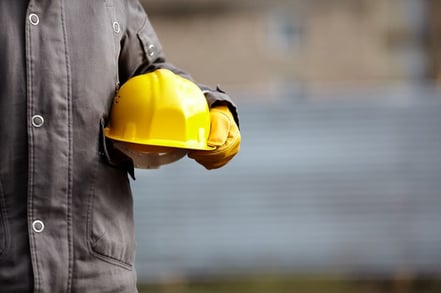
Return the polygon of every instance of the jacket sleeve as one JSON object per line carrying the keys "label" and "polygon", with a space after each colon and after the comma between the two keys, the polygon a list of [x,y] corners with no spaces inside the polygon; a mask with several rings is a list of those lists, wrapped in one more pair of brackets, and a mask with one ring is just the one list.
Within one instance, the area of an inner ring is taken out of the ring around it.
{"label": "jacket sleeve", "polygon": [[127,0],[126,14],[126,28],[121,40],[121,51],[119,61],[119,68],[120,82],[123,83],[128,79],[133,76],[153,71],[157,69],[164,68],[168,69],[198,84],[201,89],[204,93],[210,108],[219,103],[226,103],[232,113],[238,126],[239,123],[237,107],[229,96],[218,87],[214,89],[198,83],[186,72],[167,62],[161,44],[153,27],[143,7],[138,0]]}

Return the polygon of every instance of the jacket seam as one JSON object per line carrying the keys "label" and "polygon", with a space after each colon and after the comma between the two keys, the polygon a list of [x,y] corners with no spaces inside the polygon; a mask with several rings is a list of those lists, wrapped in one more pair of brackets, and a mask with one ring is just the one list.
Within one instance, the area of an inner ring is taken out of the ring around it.
{"label": "jacket seam", "polygon": [[0,221],[1,225],[0,229],[2,229],[4,234],[4,245],[2,248],[0,245],[0,259],[7,254],[8,251],[10,247],[10,237],[8,223],[8,216],[4,194],[2,180],[1,175],[0,178]]}
{"label": "jacket seam", "polygon": [[[114,83],[113,85],[115,93],[116,93],[119,87],[119,73],[118,75],[119,69],[118,70],[119,65],[118,63],[119,51],[121,50],[120,43],[120,39],[119,34],[122,32],[116,32],[112,29],[113,48],[114,54],[113,53],[114,73]],[[116,10],[115,5],[113,0],[106,0],[105,3],[105,7],[107,15],[109,19],[109,24],[113,26],[113,22],[118,21],[118,16]]]}
{"label": "jacket seam", "polygon": [[66,76],[67,79],[66,84],[67,88],[66,97],[67,101],[68,129],[68,149],[69,147],[68,165],[67,202],[68,200],[67,216],[68,252],[68,276],[66,292],[71,292],[72,283],[73,279],[73,238],[72,221],[72,156],[73,152],[72,133],[72,103],[71,80],[71,70],[70,65],[66,23],[64,12],[64,1],[61,1],[60,4],[62,29],[63,33],[63,38],[65,50]]}

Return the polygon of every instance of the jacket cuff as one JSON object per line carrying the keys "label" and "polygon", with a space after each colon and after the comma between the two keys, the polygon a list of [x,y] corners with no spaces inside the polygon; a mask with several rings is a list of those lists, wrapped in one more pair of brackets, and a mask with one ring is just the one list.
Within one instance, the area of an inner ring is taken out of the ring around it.
{"label": "jacket cuff", "polygon": [[210,108],[214,107],[218,104],[226,104],[231,112],[236,123],[239,128],[239,119],[237,107],[228,94],[226,94],[218,85],[215,90],[205,87],[201,87],[202,91],[204,94],[207,100],[207,102]]}

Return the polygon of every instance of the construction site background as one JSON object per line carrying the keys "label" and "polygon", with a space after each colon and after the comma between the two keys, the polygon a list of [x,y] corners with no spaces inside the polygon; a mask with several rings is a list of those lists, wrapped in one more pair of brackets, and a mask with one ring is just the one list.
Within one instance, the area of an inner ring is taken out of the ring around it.
{"label": "construction site background", "polygon": [[241,120],[242,148],[238,156],[224,169],[208,172],[187,158],[155,171],[138,171],[134,187],[138,250],[136,264],[141,292],[193,293],[206,292],[250,293],[271,292],[367,292],[421,293],[441,291],[441,233],[437,227],[441,219],[441,98],[441,0],[273,0],[142,0],[163,45],[168,61],[190,73],[196,80],[212,87],[219,86],[231,95],[238,105]]}

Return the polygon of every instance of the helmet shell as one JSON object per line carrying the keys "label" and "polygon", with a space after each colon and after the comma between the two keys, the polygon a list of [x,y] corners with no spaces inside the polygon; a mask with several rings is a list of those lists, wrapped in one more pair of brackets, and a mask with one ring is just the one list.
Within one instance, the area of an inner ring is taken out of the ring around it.
{"label": "helmet shell", "polygon": [[166,69],[158,69],[156,71],[131,78],[120,88],[113,102],[109,122],[105,130],[106,137],[118,141],[132,143],[140,145],[147,145],[194,150],[212,150],[213,148],[207,145],[208,136],[210,131],[210,115],[208,105],[204,95],[199,87],[194,83]]}

